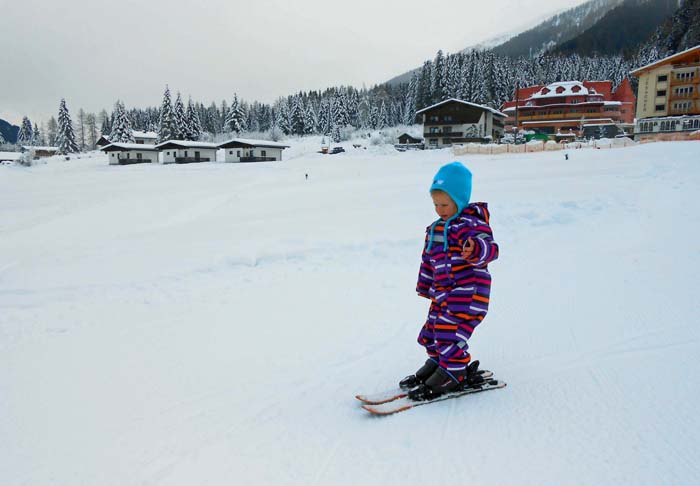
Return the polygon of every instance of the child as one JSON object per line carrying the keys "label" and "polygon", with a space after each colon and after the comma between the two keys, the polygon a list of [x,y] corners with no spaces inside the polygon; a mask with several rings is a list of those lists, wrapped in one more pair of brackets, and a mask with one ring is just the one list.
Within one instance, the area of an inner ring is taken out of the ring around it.
{"label": "child", "polygon": [[476,372],[477,362],[469,366],[471,359],[467,343],[477,325],[484,319],[488,309],[491,281],[487,265],[498,257],[499,251],[498,246],[493,240],[492,231],[489,225],[489,214],[486,203],[470,203],[472,174],[461,162],[453,162],[442,167],[434,178],[430,191],[439,219],[427,228],[417,287],[418,294],[431,300],[427,321],[419,333],[418,342],[427,350],[428,360],[417,372],[401,381],[401,388],[412,388],[408,395],[415,399],[428,399],[459,388],[468,382],[479,381]]}

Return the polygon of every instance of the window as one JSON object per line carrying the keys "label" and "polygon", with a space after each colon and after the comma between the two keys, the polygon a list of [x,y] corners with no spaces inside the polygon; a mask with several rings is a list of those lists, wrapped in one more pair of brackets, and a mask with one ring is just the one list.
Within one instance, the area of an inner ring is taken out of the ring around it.
{"label": "window", "polygon": [[666,95],[666,90],[657,90],[656,96],[659,97],[667,96]]}
{"label": "window", "polygon": [[667,80],[667,75],[661,75],[657,76],[657,82],[666,82]]}
{"label": "window", "polygon": [[261,155],[262,157],[266,157],[266,152],[265,150],[261,150]]}
{"label": "window", "polygon": [[233,151],[231,149],[229,152],[229,155],[233,155]]}
{"label": "window", "polygon": [[443,117],[445,122],[449,122],[453,121],[453,117],[451,115],[447,115]]}
{"label": "window", "polygon": [[665,107],[665,105],[655,105],[655,111],[664,111]]}
{"label": "window", "polygon": [[430,133],[437,134],[435,133],[439,133],[439,127],[430,127]]}
{"label": "window", "polygon": [[140,160],[142,159],[142,153],[137,153],[136,156],[137,154],[137,159]]}
{"label": "window", "polygon": [[170,154],[169,150],[167,153],[166,151],[166,155],[170,155]]}
{"label": "window", "polygon": [[188,151],[184,151],[184,156],[185,158],[188,157]]}
{"label": "window", "polygon": [[439,118],[438,116],[430,116],[429,119],[429,121],[434,122],[438,122]]}
{"label": "window", "polygon": [[239,149],[237,152],[237,157],[241,158],[239,157],[241,157],[241,152]]}
{"label": "window", "polygon": [[446,133],[451,133],[452,131],[452,127],[448,126],[449,127],[443,127],[443,132]]}

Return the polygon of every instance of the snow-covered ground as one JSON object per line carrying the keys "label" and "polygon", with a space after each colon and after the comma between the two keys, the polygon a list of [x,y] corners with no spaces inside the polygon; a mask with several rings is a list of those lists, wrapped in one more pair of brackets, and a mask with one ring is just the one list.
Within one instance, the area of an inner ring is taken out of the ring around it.
{"label": "snow-covered ground", "polygon": [[700,246],[700,142],[652,144],[621,149],[571,151],[567,162],[561,152],[461,157],[475,173],[473,199],[488,201],[502,257],[490,266],[494,278],[491,312],[471,341],[472,353],[509,385],[505,389],[422,407],[392,417],[374,418],[362,410],[353,395],[385,389],[424,362],[415,339],[428,307],[414,292],[424,228],[435,217],[426,190],[437,167],[454,158],[448,150],[398,153],[382,144],[331,156],[316,155],[316,142],[296,142],[278,163],[109,166],[103,155],[31,167],[0,166],[0,484],[19,485],[424,485],[440,482],[475,485],[692,485],[700,475],[700,416],[699,304]]}

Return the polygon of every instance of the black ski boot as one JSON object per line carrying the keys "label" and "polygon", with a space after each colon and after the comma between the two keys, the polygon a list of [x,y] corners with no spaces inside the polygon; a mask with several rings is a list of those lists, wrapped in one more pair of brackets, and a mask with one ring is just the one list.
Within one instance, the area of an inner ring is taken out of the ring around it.
{"label": "black ski boot", "polygon": [[399,386],[403,389],[411,389],[424,383],[435,371],[439,367],[437,361],[433,358],[429,358],[425,363],[414,375],[410,375],[400,381]]}
{"label": "black ski boot", "polygon": [[409,391],[408,394],[409,398],[420,401],[425,400],[430,400],[449,392],[458,391],[473,385],[484,382],[484,378],[478,372],[479,361],[475,361],[463,370],[455,371],[448,371],[442,368],[438,367],[435,371],[424,383]]}

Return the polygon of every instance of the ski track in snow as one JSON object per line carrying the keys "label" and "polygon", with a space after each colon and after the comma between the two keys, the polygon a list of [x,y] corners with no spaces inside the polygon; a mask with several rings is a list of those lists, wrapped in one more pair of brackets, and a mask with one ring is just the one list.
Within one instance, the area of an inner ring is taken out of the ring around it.
{"label": "ski track in snow", "polygon": [[108,167],[103,156],[30,168],[0,167],[0,437],[0,477],[9,485],[140,484],[146,485],[235,484],[426,484],[445,474],[472,484],[692,485],[700,474],[697,454],[700,332],[697,327],[700,260],[697,207],[700,143],[653,143],[625,149],[572,151],[566,163],[560,153],[465,157],[475,175],[474,200],[488,200],[501,258],[491,265],[494,282],[490,314],[469,343],[475,357],[509,385],[505,389],[434,404],[382,419],[364,413],[354,395],[388,389],[425,360],[415,340],[429,304],[414,294],[423,232],[434,216],[425,189],[438,166],[455,158],[447,150],[394,154],[382,149],[344,153],[332,159],[294,149],[294,157],[277,164]]}

